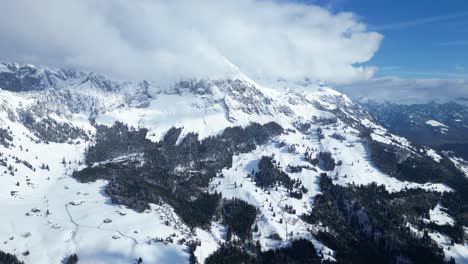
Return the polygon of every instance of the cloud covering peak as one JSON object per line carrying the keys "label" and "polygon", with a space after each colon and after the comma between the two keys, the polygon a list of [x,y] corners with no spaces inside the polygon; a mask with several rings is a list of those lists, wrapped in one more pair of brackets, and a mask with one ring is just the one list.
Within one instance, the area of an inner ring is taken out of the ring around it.
{"label": "cloud covering peak", "polygon": [[197,0],[142,0],[136,1],[116,0],[110,1],[76,0],[48,0],[38,1],[18,0],[12,1],[0,0],[3,12],[0,18],[0,59],[4,60],[73,66],[100,72],[123,79],[148,79],[189,77],[208,77],[229,75],[236,71],[228,61],[235,65],[243,72],[251,76],[294,78],[310,77],[335,82],[346,82],[371,78],[376,69],[358,65],[370,60],[379,47],[382,35],[370,31],[351,13],[333,13],[321,7],[296,3],[261,0]]}

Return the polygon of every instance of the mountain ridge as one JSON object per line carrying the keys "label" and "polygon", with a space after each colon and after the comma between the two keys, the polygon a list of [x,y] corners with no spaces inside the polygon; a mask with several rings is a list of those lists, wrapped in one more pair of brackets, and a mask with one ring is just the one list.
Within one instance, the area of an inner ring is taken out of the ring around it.
{"label": "mountain ridge", "polygon": [[[31,70],[10,66],[7,81],[0,69],[0,123],[0,150],[5,171],[0,178],[5,206],[12,213],[1,222],[12,229],[0,229],[0,239],[4,240],[0,250],[16,254],[23,261],[45,263],[75,254],[83,261],[127,263],[140,257],[149,262],[213,261],[231,253],[260,263],[265,256],[296,258],[295,251],[303,247],[316,254],[320,261],[341,262],[348,258],[364,263],[378,260],[387,249],[375,248],[366,243],[383,243],[380,238],[386,231],[399,254],[391,254],[389,261],[394,260],[401,254],[408,260],[418,260],[422,257],[409,250],[409,245],[428,252],[433,261],[464,260],[467,256],[463,226],[467,226],[466,209],[460,202],[465,176],[450,157],[391,133],[377,122],[365,109],[346,96],[319,82],[305,81],[265,80],[263,86],[241,74],[233,79],[187,79],[170,83],[151,81],[114,81],[97,74],[79,74],[46,83]],[[395,229],[374,208],[383,208],[374,201],[385,202],[389,214],[404,214],[407,220],[399,219]],[[42,252],[36,246],[45,237],[53,237]],[[231,219],[244,219],[239,212],[251,212],[239,226]],[[367,256],[357,249],[365,245],[373,254]],[[375,199],[368,200],[366,193],[374,193]],[[24,90],[31,82],[39,86]],[[411,201],[424,201],[420,208]],[[420,239],[424,239],[422,246],[415,246]],[[405,210],[398,206],[398,201],[403,202]],[[22,82],[29,75],[34,80]],[[441,209],[451,213],[442,215]]]}

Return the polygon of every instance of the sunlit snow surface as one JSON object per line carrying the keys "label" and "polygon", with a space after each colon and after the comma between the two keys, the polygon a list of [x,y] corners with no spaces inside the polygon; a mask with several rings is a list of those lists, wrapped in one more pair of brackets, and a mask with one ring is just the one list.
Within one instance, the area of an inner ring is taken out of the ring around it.
{"label": "sunlit snow surface", "polygon": [[[419,184],[400,181],[381,172],[370,161],[366,145],[358,136],[358,131],[339,120],[335,125],[320,125],[326,138],[319,140],[313,125],[306,134],[296,130],[294,124],[310,121],[313,116],[320,118],[334,118],[333,110],[342,109],[350,117],[356,116],[354,103],[347,97],[323,85],[302,85],[268,81],[263,87],[241,75],[241,80],[249,86],[246,90],[237,90],[225,84],[213,85],[207,93],[184,91],[175,92],[170,89],[154,89],[146,106],[130,107],[128,98],[135,92],[128,87],[120,95],[84,86],[69,87],[72,100],[76,100],[76,111],[51,102],[55,98],[53,93],[28,93],[16,94],[0,90],[0,128],[10,127],[14,134],[14,146],[8,149],[0,145],[0,152],[9,159],[16,156],[31,163],[37,170],[33,171],[21,164],[14,164],[18,170],[14,177],[0,169],[0,208],[2,212],[0,219],[0,250],[15,254],[27,263],[58,263],[71,254],[77,252],[81,263],[131,263],[141,256],[145,263],[188,263],[188,248],[176,242],[181,239],[202,241],[195,254],[201,263],[225,240],[226,227],[214,221],[210,230],[188,229],[168,205],[152,205],[151,209],[141,214],[111,203],[104,193],[105,180],[89,184],[78,183],[69,175],[78,168],[88,142],[36,144],[34,135],[8,114],[20,108],[27,108],[39,101],[47,110],[46,115],[60,122],[69,122],[86,130],[91,134],[96,133],[87,118],[89,106],[97,106],[99,112],[96,119],[97,123],[110,125],[116,121],[121,121],[136,127],[149,128],[148,138],[154,141],[161,139],[172,126],[184,128],[181,137],[190,132],[196,132],[202,138],[222,132],[224,128],[236,125],[246,126],[251,122],[264,123],[274,121],[290,131],[251,152],[234,156],[232,167],[222,170],[223,177],[213,178],[208,190],[221,192],[225,198],[238,197],[259,208],[260,212],[256,221],[260,230],[253,235],[254,240],[259,240],[264,250],[288,245],[289,237],[310,239],[325,256],[333,260],[333,251],[314,239],[313,234],[326,227],[304,223],[298,216],[311,211],[311,202],[320,191],[318,184],[320,169],[316,171],[304,169],[301,173],[288,173],[287,165],[308,165],[302,156],[306,150],[330,152],[335,160],[342,160],[342,165],[328,173],[337,185],[381,183],[391,192],[409,188],[421,188],[440,191],[452,191],[442,184]],[[256,168],[261,156],[272,156],[292,178],[301,180],[308,191],[301,200],[290,198],[283,187],[267,191],[257,187],[247,175]],[[392,135],[369,119],[357,120],[373,130],[372,139],[389,144],[396,144],[411,151],[416,151],[406,139]],[[468,246],[456,245],[447,253],[458,261],[468,258]],[[449,223],[453,220],[440,209],[434,208],[430,219]],[[425,153],[436,160],[441,158],[435,151],[427,149]],[[289,214],[284,211],[286,205],[293,206],[297,214]],[[42,163],[49,164],[50,171],[39,169]],[[333,133],[345,137],[343,141],[332,138]],[[270,234],[278,234],[282,241],[271,239]],[[441,236],[438,240],[443,246],[447,242]],[[68,162],[64,166],[61,162],[63,158]],[[165,242],[170,237],[174,243]],[[273,211],[267,209],[271,203]],[[294,145],[294,152],[288,149]]]}
{"label": "sunlit snow surface", "polygon": [[425,122],[428,125],[435,127],[444,127],[446,128],[447,126],[435,120],[429,120]]}
{"label": "sunlit snow surface", "polygon": [[[36,173],[22,164],[14,164],[18,170],[14,176],[1,172],[0,194],[2,215],[0,219],[0,232],[1,250],[15,254],[28,263],[57,263],[70,254],[79,252],[80,263],[131,263],[140,256],[150,263],[182,263],[188,260],[188,256],[184,247],[151,241],[155,238],[165,238],[175,233],[174,240],[191,235],[187,228],[180,221],[173,213],[171,208],[162,206],[153,206],[152,210],[141,214],[125,208],[111,204],[109,198],[104,195],[103,189],[106,183],[102,180],[91,184],[80,184],[69,176],[78,166],[77,162],[82,159],[85,144],[72,145],[66,144],[35,144],[26,136],[32,136],[21,126],[3,119],[2,125],[10,126],[15,133],[14,148],[10,149],[0,148],[4,156],[17,156],[28,161],[37,168]],[[167,217],[173,224],[179,222],[180,228],[163,225]],[[49,165],[50,171],[38,169],[42,163]],[[61,162],[63,158],[73,163],[64,166]],[[112,219],[111,223],[104,223],[104,219]],[[28,257],[22,255],[29,251]],[[18,150],[21,144],[23,151]]]}

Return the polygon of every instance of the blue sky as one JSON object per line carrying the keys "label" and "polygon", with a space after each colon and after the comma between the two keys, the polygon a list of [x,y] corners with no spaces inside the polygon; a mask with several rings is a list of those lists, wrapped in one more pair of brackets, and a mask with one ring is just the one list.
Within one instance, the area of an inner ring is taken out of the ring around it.
{"label": "blue sky", "polygon": [[335,12],[346,11],[355,13],[369,28],[383,34],[384,38],[379,50],[368,64],[380,67],[376,77],[395,76],[402,78],[435,79],[468,79],[468,1],[462,0],[321,0],[302,1],[327,7]]}

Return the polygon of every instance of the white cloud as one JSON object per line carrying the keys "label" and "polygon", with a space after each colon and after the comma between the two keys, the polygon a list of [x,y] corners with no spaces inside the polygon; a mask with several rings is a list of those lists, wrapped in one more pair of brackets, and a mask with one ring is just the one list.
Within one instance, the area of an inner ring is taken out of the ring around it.
{"label": "white cloud", "polygon": [[197,0],[143,0],[135,1],[121,0],[105,1],[83,0],[44,0],[40,1],[18,0],[0,0],[2,12],[0,19],[0,56],[2,60],[64,65],[72,65],[122,78],[154,79],[187,76],[225,75],[233,71],[224,58],[237,66],[245,73],[256,76],[298,78],[305,76],[336,82],[346,82],[371,78],[376,69],[358,65],[370,60],[379,47],[382,36],[370,31],[351,13],[334,13],[322,8],[310,5],[261,0]]}
{"label": "white cloud", "polygon": [[386,101],[401,104],[428,103],[433,101],[436,102],[443,102],[454,101],[460,98],[468,99],[468,80],[431,79],[403,79],[395,77],[388,77],[384,78],[375,78],[370,80],[353,83],[352,85],[344,86],[337,88],[352,97],[360,99],[369,99],[377,101]]}

